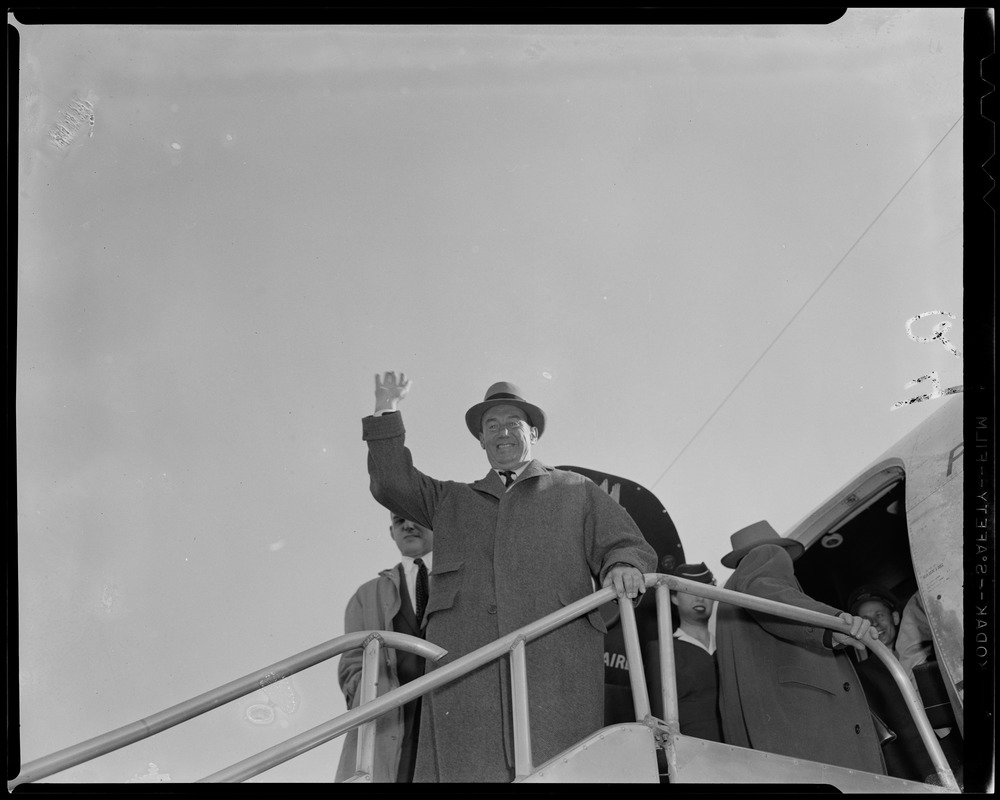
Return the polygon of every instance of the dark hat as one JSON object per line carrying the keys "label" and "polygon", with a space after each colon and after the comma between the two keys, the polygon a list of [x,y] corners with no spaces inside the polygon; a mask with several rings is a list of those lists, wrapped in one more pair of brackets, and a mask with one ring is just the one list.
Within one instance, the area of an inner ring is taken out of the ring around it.
{"label": "dark hat", "polygon": [[804,546],[798,541],[781,537],[767,521],[759,521],[743,528],[730,536],[733,550],[721,559],[722,565],[728,568],[735,568],[744,556],[756,547],[765,544],[774,544],[788,549],[790,557],[794,561],[804,553]]}
{"label": "dark hat", "polygon": [[713,575],[704,562],[694,564],[683,564],[679,566],[674,570],[673,574],[678,577],[707,584],[714,584],[715,580]]}
{"label": "dark hat", "polygon": [[493,406],[505,404],[512,405],[524,411],[528,419],[529,425],[536,428],[540,438],[544,429],[546,417],[543,411],[538,407],[525,401],[520,395],[520,388],[508,382],[498,382],[490,386],[485,395],[484,401],[473,406],[465,413],[466,424],[472,435],[478,439],[481,432],[481,425],[482,417],[486,410]]}
{"label": "dark hat", "polygon": [[858,587],[852,591],[848,599],[847,606],[849,613],[856,614],[856,608],[865,602],[872,600],[878,600],[884,603],[892,612],[899,611],[899,603],[896,597],[888,590],[881,586],[873,584],[866,584]]}

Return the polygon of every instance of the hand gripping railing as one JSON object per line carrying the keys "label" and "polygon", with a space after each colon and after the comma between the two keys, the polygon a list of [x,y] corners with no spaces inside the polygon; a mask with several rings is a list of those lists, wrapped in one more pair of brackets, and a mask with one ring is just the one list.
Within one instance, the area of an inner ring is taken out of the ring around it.
{"label": "hand gripping railing", "polygon": [[[36,781],[139,741],[324,661],[349,650],[370,645],[371,632],[365,631],[341,636],[145,718],[93,738],[24,764],[16,778],[8,782],[9,791],[21,784]],[[446,654],[445,650],[419,638],[403,634],[382,631],[377,638],[388,646],[407,651],[431,660],[438,660]],[[368,672],[372,687],[377,679],[377,669],[373,666]],[[377,652],[377,644],[372,648]]]}
{"label": "hand gripping railing", "polygon": [[[692,593],[705,598],[733,604],[751,611],[763,612],[787,619],[825,628],[850,635],[850,625],[837,617],[686,579],[662,575],[645,575],[647,586],[655,586],[657,605],[660,660],[663,675],[662,694],[665,721],[670,733],[679,733],[679,722],[671,616],[670,590]],[[922,703],[902,668],[889,649],[882,642],[866,640],[865,644],[883,663],[893,677],[904,699],[934,766],[942,786],[956,792],[959,788],[928,719]],[[668,768],[673,775],[674,766],[668,759]]]}

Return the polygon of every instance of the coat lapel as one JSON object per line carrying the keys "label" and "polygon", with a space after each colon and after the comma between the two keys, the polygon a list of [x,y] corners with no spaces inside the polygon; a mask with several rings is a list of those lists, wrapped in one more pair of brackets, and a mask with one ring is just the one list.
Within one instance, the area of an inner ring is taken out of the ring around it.
{"label": "coat lapel", "polygon": [[486,476],[470,485],[476,490],[490,495],[499,500],[506,490],[500,477],[493,469],[490,469]]}
{"label": "coat lapel", "polygon": [[522,481],[528,478],[541,477],[547,475],[551,469],[539,461],[535,460],[532,460],[522,473],[518,480]]}

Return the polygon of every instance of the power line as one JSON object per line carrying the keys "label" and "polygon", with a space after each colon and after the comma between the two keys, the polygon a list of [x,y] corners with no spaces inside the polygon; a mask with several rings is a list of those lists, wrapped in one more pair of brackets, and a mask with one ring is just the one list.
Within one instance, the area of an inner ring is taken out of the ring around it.
{"label": "power line", "polygon": [[669,471],[728,401],[815,296],[823,287],[901,193],[963,118],[964,114],[956,120],[874,218],[804,302],[740,379],[727,394],[715,409],[649,488],[653,489],[666,475]]}

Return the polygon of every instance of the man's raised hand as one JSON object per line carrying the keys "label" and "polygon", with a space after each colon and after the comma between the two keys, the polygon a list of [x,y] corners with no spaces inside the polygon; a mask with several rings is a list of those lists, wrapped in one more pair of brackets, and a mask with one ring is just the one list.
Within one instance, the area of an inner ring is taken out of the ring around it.
{"label": "man's raised hand", "polygon": [[376,400],[375,409],[376,415],[390,411],[396,411],[398,402],[403,399],[410,389],[411,383],[401,371],[397,380],[396,373],[390,371],[381,375],[375,374],[375,396]]}

